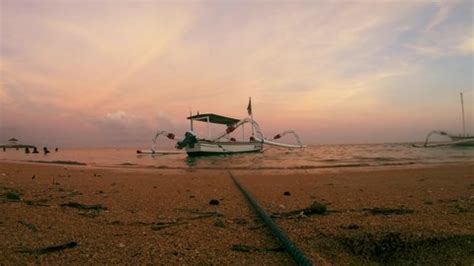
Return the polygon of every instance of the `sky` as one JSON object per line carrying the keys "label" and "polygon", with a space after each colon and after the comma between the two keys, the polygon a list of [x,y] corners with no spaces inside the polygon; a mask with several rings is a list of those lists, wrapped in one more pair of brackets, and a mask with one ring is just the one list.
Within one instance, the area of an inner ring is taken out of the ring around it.
{"label": "sky", "polygon": [[148,145],[157,130],[166,130],[182,135],[188,128],[187,116],[190,112],[215,113],[238,118],[245,118],[248,99],[252,97],[253,114],[267,138],[289,128],[296,130],[306,144],[368,143],[421,141],[431,129],[441,129],[457,134],[462,131],[460,93],[464,93],[467,132],[474,135],[473,95],[474,73],[474,6],[472,1],[384,1],[366,0],[354,1],[112,1],[106,0],[66,1],[0,0],[0,143],[14,136],[24,143],[51,146],[76,147],[131,147]]}

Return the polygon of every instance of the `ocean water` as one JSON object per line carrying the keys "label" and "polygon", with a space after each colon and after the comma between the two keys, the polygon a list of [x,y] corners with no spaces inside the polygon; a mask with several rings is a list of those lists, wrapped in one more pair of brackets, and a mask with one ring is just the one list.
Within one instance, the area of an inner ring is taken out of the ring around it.
{"label": "ocean water", "polygon": [[474,163],[474,147],[452,147],[416,148],[407,142],[399,144],[375,144],[353,145],[313,145],[303,149],[287,149],[271,147],[266,147],[262,153],[239,154],[222,156],[199,157],[195,158],[189,157],[185,154],[155,155],[137,155],[134,148],[71,149],[61,149],[57,152],[53,151],[47,155],[41,154],[25,154],[24,150],[18,150],[10,149],[5,152],[0,150],[0,160],[21,161],[74,161],[93,166],[122,167],[135,167],[169,169],[186,169],[190,168],[199,169],[307,169],[353,167],[375,167],[458,163]]}

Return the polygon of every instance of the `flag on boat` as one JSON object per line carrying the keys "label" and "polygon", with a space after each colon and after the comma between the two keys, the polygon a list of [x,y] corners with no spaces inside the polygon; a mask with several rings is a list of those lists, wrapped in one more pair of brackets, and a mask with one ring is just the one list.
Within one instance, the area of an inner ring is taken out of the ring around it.
{"label": "flag on boat", "polygon": [[251,97],[249,97],[249,103],[247,109],[249,115],[252,115],[252,110],[251,101]]}

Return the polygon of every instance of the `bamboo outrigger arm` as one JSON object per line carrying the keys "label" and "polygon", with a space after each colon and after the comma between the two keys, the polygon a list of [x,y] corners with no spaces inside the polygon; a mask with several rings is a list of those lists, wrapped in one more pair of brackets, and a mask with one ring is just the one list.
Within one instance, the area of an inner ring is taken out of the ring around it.
{"label": "bamboo outrigger arm", "polygon": [[274,136],[273,139],[269,140],[265,140],[268,142],[268,141],[272,141],[278,139],[279,139],[289,134],[293,135],[297,142],[300,148],[301,147],[305,147],[302,143],[300,139],[298,134],[293,130],[287,130]]}
{"label": "bamboo outrigger arm", "polygon": [[430,132],[429,133],[426,138],[423,146],[426,147],[428,146],[428,142],[430,137],[431,137],[431,135],[435,134],[444,136],[448,136],[448,133],[445,132],[440,130],[434,130]]}
{"label": "bamboo outrigger arm", "polygon": [[[225,132],[220,134],[215,138],[211,141],[217,141],[223,138],[228,135],[234,131],[239,127],[247,123],[251,124],[257,136],[253,136],[255,140],[261,142],[265,144],[282,147],[289,148],[302,148],[306,147],[302,143],[298,135],[295,131],[291,130],[287,130],[281,133],[276,135],[271,139],[266,139],[263,134],[258,123],[251,118],[246,118],[241,120],[235,124],[228,127]],[[293,135],[299,145],[287,144],[273,141],[281,138],[289,134]]]}
{"label": "bamboo outrigger arm", "polygon": [[233,125],[228,126],[226,130],[222,133],[218,135],[213,139],[210,141],[217,141],[223,138],[231,133],[241,126],[242,126],[247,123],[251,124],[256,133],[262,138],[263,138],[263,134],[257,122],[250,118],[245,118],[241,120]]}
{"label": "bamboo outrigger arm", "polygon": [[[463,145],[470,144],[473,142],[473,138],[465,137],[458,137],[441,130],[434,130],[430,132],[429,132],[427,136],[423,145],[419,145],[413,144],[414,147],[435,147],[444,146],[459,145]],[[442,142],[430,143],[429,144],[429,140],[432,135],[437,135],[450,137],[451,141]]]}
{"label": "bamboo outrigger arm", "polygon": [[[462,111],[462,129],[463,129],[462,133],[457,136],[453,134],[450,134],[444,131],[438,130],[434,130],[430,132],[427,136],[423,145],[416,144],[412,144],[412,146],[417,147],[429,147],[448,146],[452,145],[461,146],[474,146],[474,136],[469,136],[466,132],[464,112],[463,94],[460,92],[460,96]],[[434,134],[442,136],[445,136],[451,139],[451,141],[439,142],[433,143],[429,143],[429,138]]]}
{"label": "bamboo outrigger arm", "polygon": [[168,139],[176,141],[180,141],[182,139],[177,137],[176,136],[176,135],[167,131],[157,131],[157,132],[152,140],[152,145],[151,150],[155,152],[156,142],[159,136],[166,136]]}

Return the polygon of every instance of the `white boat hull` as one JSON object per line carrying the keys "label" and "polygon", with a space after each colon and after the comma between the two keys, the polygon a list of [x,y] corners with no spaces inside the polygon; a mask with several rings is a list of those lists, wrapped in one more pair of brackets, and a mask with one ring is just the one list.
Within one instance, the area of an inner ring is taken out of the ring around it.
{"label": "white boat hull", "polygon": [[263,146],[262,142],[215,142],[199,141],[192,145],[188,145],[184,148],[189,156],[198,156],[213,155],[234,154],[238,153],[259,152],[262,150]]}
{"label": "white boat hull", "polygon": [[464,146],[474,146],[474,137],[461,136],[457,136],[449,135],[449,136],[452,140],[453,141],[453,145]]}

